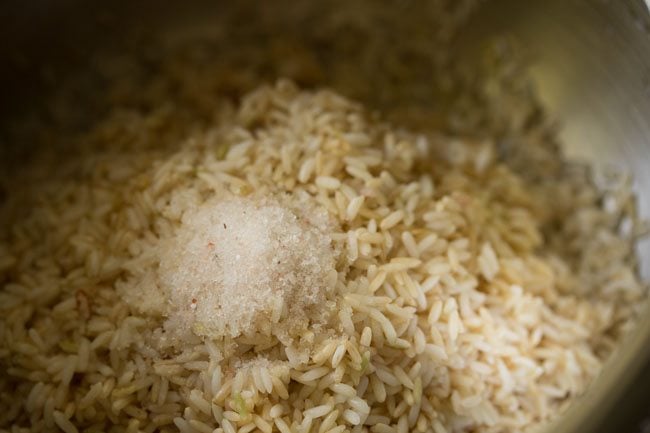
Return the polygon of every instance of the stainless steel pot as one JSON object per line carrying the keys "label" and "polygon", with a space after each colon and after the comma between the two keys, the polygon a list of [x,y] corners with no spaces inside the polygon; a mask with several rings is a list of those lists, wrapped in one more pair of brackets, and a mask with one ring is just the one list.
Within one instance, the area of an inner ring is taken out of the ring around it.
{"label": "stainless steel pot", "polygon": [[[643,0],[487,0],[471,18],[455,44],[459,56],[471,55],[481,41],[495,34],[506,33],[515,35],[531,53],[535,61],[532,73],[540,96],[549,113],[562,121],[561,137],[569,156],[599,163],[616,164],[633,172],[642,215],[650,218],[650,18]],[[3,85],[3,96],[0,100],[0,112],[5,126],[22,113],[33,111],[44,103],[39,96],[46,87],[56,87],[58,78],[72,69],[81,67],[90,53],[98,49],[128,42],[136,30],[145,30],[154,34],[169,34],[209,23],[223,12],[224,4],[200,0],[175,5],[143,0],[131,2],[120,0],[105,5],[75,0],[35,0],[31,1],[5,0],[0,6],[3,25],[0,29],[0,81]],[[626,340],[588,392],[560,419],[548,430],[553,432],[622,431],[638,431],[640,419],[650,411],[650,310],[635,332]],[[640,248],[642,274],[650,277],[650,245],[642,244]]]}

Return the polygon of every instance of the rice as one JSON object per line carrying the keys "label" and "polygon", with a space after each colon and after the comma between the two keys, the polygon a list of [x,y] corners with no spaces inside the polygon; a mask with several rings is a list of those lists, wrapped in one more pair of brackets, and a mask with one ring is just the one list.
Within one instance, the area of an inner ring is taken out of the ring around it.
{"label": "rice", "polygon": [[[215,84],[173,64],[168,79],[180,74],[186,87],[176,107],[161,106],[167,96],[156,89],[149,109],[141,111],[115,107],[86,133],[70,138],[76,155],[36,161],[15,179],[1,214],[0,261],[0,394],[0,429],[42,431],[132,431],[246,433],[253,431],[289,433],[511,431],[533,428],[554,418],[588,386],[637,317],[647,293],[636,275],[633,245],[642,231],[626,176],[597,174],[565,160],[549,140],[548,124],[531,126],[510,113],[524,111],[497,80],[493,110],[463,110],[470,101],[461,97],[451,129],[418,120],[402,105],[382,99],[390,73],[362,83],[335,67],[329,82],[346,94],[383,109],[390,122],[353,101],[330,90],[304,90],[287,80],[260,86],[261,77],[241,75],[246,92],[235,105],[196,86]],[[215,236],[215,252],[231,264],[225,267],[192,247],[206,236]],[[372,35],[367,52],[384,56],[382,35]],[[216,314],[197,305],[201,300],[232,307]],[[226,281],[234,281],[228,299],[217,297]],[[492,140],[476,139],[472,118]],[[346,27],[345,16],[324,21],[324,25]],[[277,251],[286,263],[274,263],[267,250]],[[405,78],[405,94],[417,89]],[[223,71],[218,87],[231,78]],[[246,218],[237,213],[264,210]],[[385,67],[402,71],[398,61]],[[265,292],[269,280],[277,290]]]}

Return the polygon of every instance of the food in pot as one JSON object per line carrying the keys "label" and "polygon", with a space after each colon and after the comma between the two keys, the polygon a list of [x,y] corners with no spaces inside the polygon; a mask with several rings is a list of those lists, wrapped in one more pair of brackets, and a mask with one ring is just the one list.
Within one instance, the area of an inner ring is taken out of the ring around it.
{"label": "food in pot", "polygon": [[[592,170],[564,159],[555,142],[554,131],[531,100],[499,92],[522,71],[508,64],[483,80],[482,107],[462,97],[446,128],[419,105],[382,106],[383,112],[320,85],[323,72],[298,54],[297,81],[314,81],[307,87],[282,79],[266,85],[255,72],[239,75],[222,70],[212,87],[204,66],[186,70],[174,63],[151,87],[111,87],[108,108],[85,132],[65,135],[66,144],[42,149],[37,158],[6,180],[0,239],[0,425],[6,431],[98,431],[212,433],[329,433],[486,432],[521,431],[555,418],[585,390],[637,318],[647,293],[635,269],[634,243],[644,228],[637,218],[629,178],[617,172]],[[353,78],[339,88],[385,102],[376,90],[393,78],[380,73],[366,86]],[[333,83],[348,79],[345,67],[334,74]]]}

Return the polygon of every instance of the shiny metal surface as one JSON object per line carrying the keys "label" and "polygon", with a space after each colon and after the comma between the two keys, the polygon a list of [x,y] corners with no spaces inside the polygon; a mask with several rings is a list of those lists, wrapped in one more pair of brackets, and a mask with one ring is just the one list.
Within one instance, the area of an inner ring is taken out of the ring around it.
{"label": "shiny metal surface", "polygon": [[[643,0],[487,0],[471,21],[456,44],[459,56],[471,56],[480,41],[497,34],[512,34],[526,45],[534,62],[532,72],[540,96],[549,113],[562,123],[561,135],[568,156],[603,164],[611,164],[628,169],[633,173],[642,216],[650,217],[650,18]],[[42,62],[49,62],[59,68],[75,64],[99,45],[109,45],[126,34],[125,27],[143,27],[164,33],[177,32],[197,22],[206,23],[220,11],[214,2],[193,1],[176,11],[145,0],[134,2],[115,1],[105,9],[74,0],[56,2],[41,0],[29,2],[7,1],[0,5],[0,16],[11,17],[11,22],[0,31],[0,55],[9,62],[0,72],[0,78],[8,90],[0,102],[5,114],[17,109],[17,101],[34,101],[24,96],[39,88]],[[644,410],[650,411],[650,379],[647,366],[650,358],[650,309],[636,332],[627,340],[589,392],[549,430],[558,433],[598,431],[633,431],[637,416]],[[642,271],[646,277],[650,276],[650,245],[646,242],[640,245]]]}
{"label": "shiny metal surface", "polygon": [[[567,156],[601,164],[610,164],[628,169],[634,174],[642,215],[650,216],[650,20],[647,7],[642,0],[623,1],[609,0],[576,0],[533,2],[520,2],[505,0],[494,0],[487,3],[468,26],[472,33],[465,35],[461,47],[470,51],[472,42],[496,33],[512,33],[525,44],[534,62],[531,72],[534,77],[539,96],[548,112],[561,121],[561,135]],[[650,276],[650,259],[641,262],[644,275]],[[650,257],[650,248],[647,243],[641,246],[645,257]]]}

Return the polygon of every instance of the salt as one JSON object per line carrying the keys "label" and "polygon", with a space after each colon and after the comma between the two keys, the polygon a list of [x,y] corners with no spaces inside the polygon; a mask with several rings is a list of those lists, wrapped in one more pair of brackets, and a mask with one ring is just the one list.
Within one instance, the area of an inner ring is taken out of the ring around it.
{"label": "salt", "polygon": [[236,197],[220,201],[209,201],[186,216],[177,234],[160,248],[159,280],[161,293],[168,301],[168,326],[191,331],[200,336],[215,338],[262,334],[290,334],[293,329],[319,316],[327,299],[332,297],[338,275],[336,270],[337,252],[330,236],[332,225],[327,214],[296,198],[270,198],[256,199]]}

